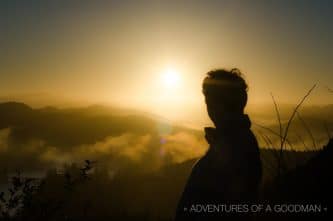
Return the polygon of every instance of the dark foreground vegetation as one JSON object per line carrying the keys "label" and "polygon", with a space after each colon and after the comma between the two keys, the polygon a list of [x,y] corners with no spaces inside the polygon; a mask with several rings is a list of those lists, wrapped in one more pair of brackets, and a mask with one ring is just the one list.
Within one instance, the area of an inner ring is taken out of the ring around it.
{"label": "dark foreground vegetation", "polygon": [[[144,173],[131,168],[120,171],[105,169],[96,162],[87,160],[81,165],[74,164],[65,166],[62,170],[49,170],[45,178],[39,179],[24,177],[19,173],[13,177],[8,193],[1,193],[0,197],[1,205],[1,219],[6,220],[171,220],[179,197],[187,177],[195,160],[190,160],[183,163],[166,166],[154,172]],[[302,159],[309,158],[295,167],[293,163],[280,177],[271,176],[274,165],[269,165],[267,161],[263,160],[265,171],[264,178],[261,190],[261,202],[275,204],[319,204],[328,211],[323,211],[319,214],[309,213],[321,217],[328,215],[330,209],[331,201],[330,191],[332,186],[332,175],[331,171],[333,155],[333,140],[321,150],[313,153],[291,152],[285,151],[286,158]],[[272,150],[262,150],[261,154],[263,158],[274,157],[276,153]],[[259,214],[258,218],[272,214]]]}

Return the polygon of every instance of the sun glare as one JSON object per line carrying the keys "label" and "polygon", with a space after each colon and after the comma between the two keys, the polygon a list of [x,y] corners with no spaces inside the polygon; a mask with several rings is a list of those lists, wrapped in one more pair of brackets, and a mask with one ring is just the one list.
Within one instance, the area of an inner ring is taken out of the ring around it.
{"label": "sun glare", "polygon": [[173,69],[168,69],[164,71],[162,75],[162,79],[164,86],[166,86],[168,88],[174,88],[179,86],[180,82],[180,77],[179,72]]}

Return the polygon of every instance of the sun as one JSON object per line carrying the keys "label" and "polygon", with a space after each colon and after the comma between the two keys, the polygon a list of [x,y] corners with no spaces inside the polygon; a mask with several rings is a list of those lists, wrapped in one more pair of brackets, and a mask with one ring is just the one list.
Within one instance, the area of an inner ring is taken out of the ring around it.
{"label": "sun", "polygon": [[174,88],[179,87],[181,78],[180,79],[180,75],[178,71],[173,69],[166,69],[162,74],[162,82],[165,87],[170,88]]}

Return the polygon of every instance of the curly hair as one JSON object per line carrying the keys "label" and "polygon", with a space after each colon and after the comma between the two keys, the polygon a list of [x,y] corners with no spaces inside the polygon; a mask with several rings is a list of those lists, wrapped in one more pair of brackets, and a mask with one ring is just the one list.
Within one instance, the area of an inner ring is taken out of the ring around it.
{"label": "curly hair", "polygon": [[248,86],[246,82],[242,76],[242,74],[239,69],[235,68],[230,70],[220,69],[216,69],[208,72],[206,77],[203,82],[203,87],[202,85],[203,93],[206,98],[206,103],[215,102],[223,103],[226,109],[233,112],[242,112],[247,102],[247,94]]}

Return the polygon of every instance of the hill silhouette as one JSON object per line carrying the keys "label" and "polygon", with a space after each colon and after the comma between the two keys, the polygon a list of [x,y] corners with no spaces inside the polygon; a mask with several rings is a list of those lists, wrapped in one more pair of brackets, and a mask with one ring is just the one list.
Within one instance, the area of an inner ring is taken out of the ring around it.
{"label": "hill silhouette", "polygon": [[[149,114],[132,110],[95,105],[84,108],[74,108],[60,109],[53,107],[47,107],[38,109],[34,109],[23,103],[9,102],[7,103],[0,103],[0,129],[11,127],[13,129],[11,135],[13,139],[19,142],[23,142],[33,138],[39,138],[51,145],[57,145],[66,147],[75,145],[96,143],[95,142],[111,135],[118,135],[127,132],[138,134],[153,133],[157,131],[156,123],[165,124],[172,124],[159,119],[153,115],[145,116]],[[196,131],[178,126],[173,126],[173,131],[182,130],[191,131],[193,134]]]}
{"label": "hill silhouette", "polygon": [[331,139],[328,144],[306,161],[305,163],[294,168],[285,173],[283,177],[279,180],[274,180],[273,184],[269,187],[272,192],[270,193],[269,198],[275,201],[281,202],[281,201],[294,203],[298,202],[307,203],[320,203],[328,207],[333,199],[326,194],[331,192],[332,184],[332,174],[330,171],[332,167],[333,151],[333,139]]}
{"label": "hill silhouette", "polygon": [[0,104],[0,129],[11,127],[12,131],[11,135],[13,141],[23,142],[33,138],[39,138],[45,141],[50,145],[65,147],[82,144],[90,144],[102,139],[110,135],[118,135],[127,131],[142,134],[153,131],[154,121],[146,117],[138,117],[134,115],[128,116],[117,116],[102,114],[94,114],[94,111],[98,113],[104,111],[100,108],[96,107],[91,107],[83,109],[71,109],[61,110],[51,107],[39,109],[33,109],[22,103],[16,103],[13,102]]}

